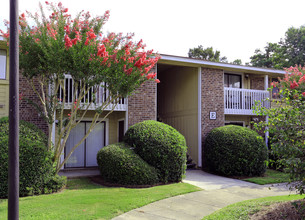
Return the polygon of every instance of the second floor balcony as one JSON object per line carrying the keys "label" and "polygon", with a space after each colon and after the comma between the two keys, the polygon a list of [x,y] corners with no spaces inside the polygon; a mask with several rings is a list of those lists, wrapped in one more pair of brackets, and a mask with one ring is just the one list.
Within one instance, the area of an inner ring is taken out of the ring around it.
{"label": "second floor balcony", "polygon": [[235,88],[231,88],[225,87],[224,90],[224,112],[225,114],[246,115],[256,115],[253,111],[254,106],[258,103],[264,107],[269,108],[270,106],[270,102],[266,99],[269,98],[269,92],[264,90],[241,89]]}
{"label": "second floor balcony", "polygon": [[[105,83],[103,83],[96,89],[93,88],[93,87],[89,89],[88,93],[83,97],[81,101],[81,105],[85,107],[89,104],[89,110],[94,110],[98,107],[102,106],[104,102],[109,102],[109,98],[111,101],[111,98],[109,92]],[[74,82],[71,76],[69,75],[65,75],[64,85],[65,95],[64,94],[63,88],[61,88],[60,87],[58,96],[59,100],[64,100],[65,102],[64,108],[68,109],[69,107],[70,109],[73,104],[73,99],[74,95],[78,100],[78,94],[74,94]],[[127,97],[122,99],[114,100],[103,110],[109,111],[113,109],[115,110],[113,111],[126,111],[128,107],[127,101]]]}

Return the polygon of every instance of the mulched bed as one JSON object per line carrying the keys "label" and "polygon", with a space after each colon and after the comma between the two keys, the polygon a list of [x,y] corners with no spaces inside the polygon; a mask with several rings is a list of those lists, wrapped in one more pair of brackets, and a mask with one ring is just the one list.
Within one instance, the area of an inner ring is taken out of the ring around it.
{"label": "mulched bed", "polygon": [[162,185],[168,185],[173,183],[166,183],[168,184],[161,183],[153,185],[127,185],[111,183],[107,182],[104,180],[103,179],[100,175],[96,176],[89,177],[91,181],[95,183],[103,186],[112,187],[117,187],[134,188],[146,188]]}
{"label": "mulched bed", "polygon": [[[304,220],[305,218],[305,200],[303,199],[304,200],[299,200],[286,202],[276,203],[262,209],[262,210],[255,214],[251,216],[250,217],[251,220]],[[297,209],[296,206],[300,208]]]}

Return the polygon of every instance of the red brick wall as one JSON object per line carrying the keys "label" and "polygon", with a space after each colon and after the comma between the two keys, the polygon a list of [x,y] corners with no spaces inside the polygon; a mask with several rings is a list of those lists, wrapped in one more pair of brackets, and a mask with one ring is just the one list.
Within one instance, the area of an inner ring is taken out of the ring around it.
{"label": "red brick wall", "polygon": [[[224,89],[223,70],[216,69],[202,68],[201,81],[201,87],[202,85],[201,94],[201,114],[202,142],[203,142],[202,147],[202,153],[203,151],[205,138],[212,129],[217,127],[224,126],[225,119],[224,114]],[[216,112],[216,120],[210,120],[210,112]],[[204,165],[204,160],[203,163]]]}
{"label": "red brick wall", "polygon": [[134,92],[134,94],[128,97],[128,127],[144,120],[156,120],[156,110],[157,112],[156,101],[157,83],[153,81],[147,81],[139,88]]}
{"label": "red brick wall", "polygon": [[20,119],[34,124],[39,128],[43,130],[47,135],[48,133],[48,125],[40,115],[40,114],[34,106],[27,101],[28,99],[32,101],[34,103],[40,104],[40,101],[37,95],[36,95],[31,87],[25,78],[20,74],[19,86],[20,88],[19,90],[22,95],[22,99],[20,101],[20,105],[19,109],[20,113]]}
{"label": "red brick wall", "polygon": [[[157,85],[155,81],[150,81],[144,83],[141,87],[136,90],[135,93],[128,98],[128,127],[134,124],[145,120],[156,120],[156,91]],[[38,96],[34,93],[31,87],[25,78],[21,76],[19,81],[20,85],[20,92],[23,96],[23,98],[20,102],[20,119],[33,123],[41,129],[48,135],[48,125],[43,119],[40,114],[33,105],[29,104],[26,100],[28,99],[35,103],[40,103]]]}
{"label": "red brick wall", "polygon": [[[202,103],[201,101],[202,111],[202,137],[205,138],[208,133],[214,128],[221,126],[224,126],[224,93],[223,74],[223,70],[204,68],[202,68],[202,77],[201,81],[202,85],[201,97]],[[210,112],[216,112],[216,120],[210,120]]]}
{"label": "red brick wall", "polygon": [[259,77],[251,78],[251,82],[250,89],[259,90],[264,90],[264,77],[262,76],[263,77]]}

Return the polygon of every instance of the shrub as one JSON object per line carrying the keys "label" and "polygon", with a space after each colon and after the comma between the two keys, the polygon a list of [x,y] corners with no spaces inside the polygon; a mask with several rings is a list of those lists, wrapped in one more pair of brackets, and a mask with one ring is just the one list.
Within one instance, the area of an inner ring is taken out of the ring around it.
{"label": "shrub", "polygon": [[[34,124],[21,120],[20,119],[19,132],[19,136],[22,137],[28,137],[32,140],[34,141],[36,140],[41,142],[46,145],[47,145],[48,140],[46,134],[36,126]],[[0,119],[0,137],[7,136],[9,135],[9,121],[8,117],[3,117],[1,118]]]}
{"label": "shrub", "polygon": [[211,171],[222,175],[231,176],[255,176],[263,174],[266,169],[265,162],[267,159],[267,148],[264,143],[262,138],[254,131],[248,128],[239,126],[229,125],[213,129],[208,135],[205,141],[204,148],[204,165]]}
{"label": "shrub", "polygon": [[149,165],[131,149],[127,144],[121,143],[109,145],[100,150],[97,155],[97,160],[99,168],[101,175],[105,181],[112,183],[116,183],[126,185],[151,185],[155,184],[159,182],[157,173],[156,169]]}
{"label": "shrub", "polygon": [[[47,152],[46,141],[47,139],[45,134],[32,124],[22,121],[20,121],[19,131],[20,129],[19,140],[19,180],[20,184],[19,188],[20,192],[20,196],[24,196],[37,194],[54,192],[61,188],[63,183],[59,181],[55,182],[54,183],[53,178],[62,179],[65,185],[65,179],[61,177],[54,177],[54,172],[51,152]],[[0,194],[0,198],[4,198],[7,197],[8,189],[8,118],[0,119]]]}
{"label": "shrub", "polygon": [[44,189],[44,193],[51,193],[56,192],[60,190],[64,187],[65,187],[67,182],[67,177],[65,176],[54,175],[56,176],[52,176],[49,181],[45,184]]}
{"label": "shrub", "polygon": [[159,176],[160,181],[164,183],[171,182],[177,182],[181,181],[186,169],[186,153],[187,149],[185,139],[179,132],[172,127],[163,123],[155,121],[150,120],[138,123],[130,127],[127,131],[124,137],[124,141],[134,148],[134,151],[144,160],[149,164],[154,167],[158,170]]}

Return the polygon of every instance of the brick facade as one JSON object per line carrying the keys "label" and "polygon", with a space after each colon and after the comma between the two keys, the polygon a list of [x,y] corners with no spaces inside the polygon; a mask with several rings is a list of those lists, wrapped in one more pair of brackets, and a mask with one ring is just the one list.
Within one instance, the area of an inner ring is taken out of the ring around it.
{"label": "brick facade", "polygon": [[20,119],[34,124],[39,128],[45,132],[47,135],[48,133],[48,125],[45,121],[40,115],[40,114],[36,108],[31,104],[27,101],[29,100],[34,103],[39,104],[40,104],[40,101],[38,97],[34,92],[27,80],[20,73],[19,86],[19,90],[22,95],[22,99],[20,101],[19,111]]}
{"label": "brick facade", "polygon": [[157,88],[157,83],[153,81],[147,81],[139,88],[134,92],[134,94],[128,97],[128,127],[144,120],[156,120],[157,110],[157,102],[156,98]]}
{"label": "brick facade", "polygon": [[[201,112],[202,144],[202,148],[204,148],[204,142],[205,138],[209,132],[213,129],[217,127],[224,126],[225,119],[224,114],[224,93],[223,74],[223,70],[206,68],[202,68],[201,79],[201,88],[202,86],[201,93]],[[216,112],[216,119],[214,120],[210,119],[210,112]]]}
{"label": "brick facade", "polygon": [[262,75],[261,77],[257,77],[251,78],[250,89],[257,90],[264,90],[264,78]]}
{"label": "brick facade", "polygon": [[[157,86],[156,82],[152,81],[146,82],[131,95],[128,99],[128,127],[136,123],[140,122],[144,120],[156,120],[156,114],[157,109],[156,104],[156,98]],[[40,103],[38,96],[34,93],[30,85],[26,79],[21,75],[19,80],[20,86],[20,92],[23,98],[20,102],[20,119],[26,121],[33,123],[41,129],[48,135],[48,125],[40,115],[37,109],[31,104],[26,100],[30,100],[34,103]]]}

